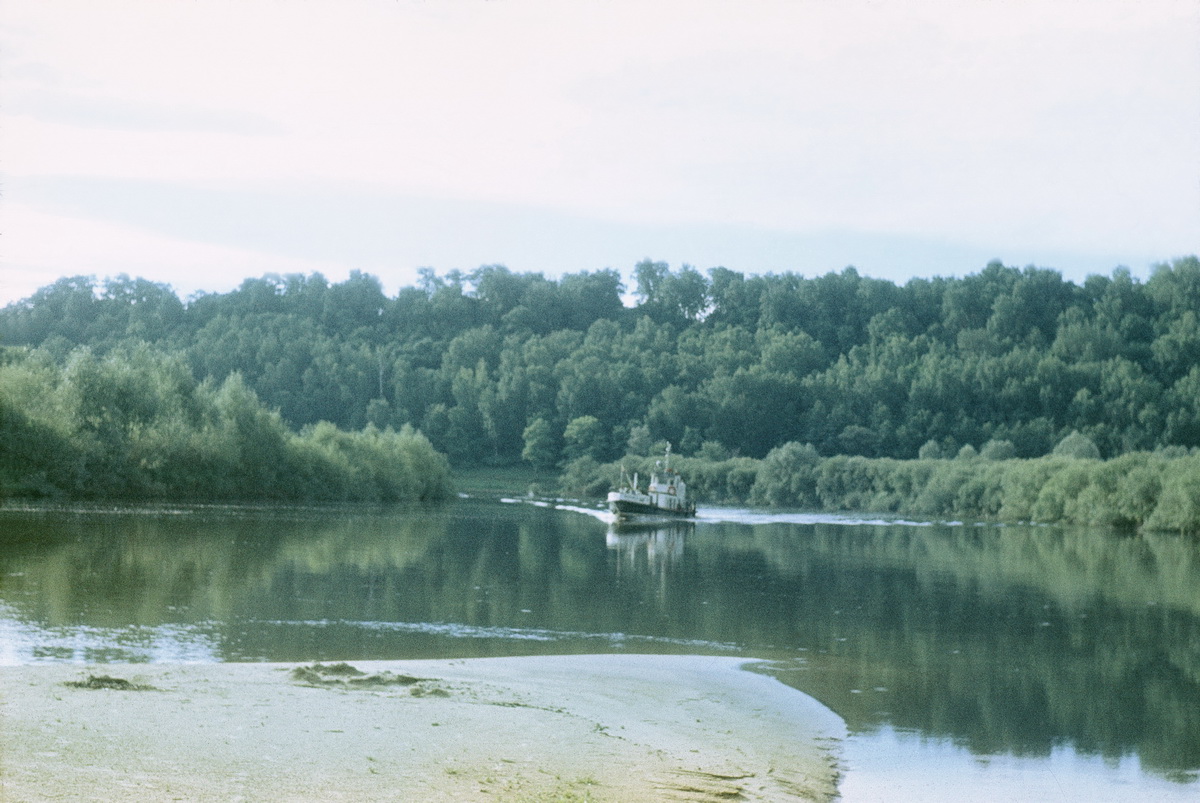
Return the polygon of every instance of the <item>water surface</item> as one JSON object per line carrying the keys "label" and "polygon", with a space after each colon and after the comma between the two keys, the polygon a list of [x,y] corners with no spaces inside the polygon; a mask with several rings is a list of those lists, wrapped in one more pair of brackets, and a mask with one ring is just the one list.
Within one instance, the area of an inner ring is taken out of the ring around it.
{"label": "water surface", "polygon": [[564,504],[465,498],[446,507],[399,510],[206,508],[93,511],[0,511],[0,663],[299,661],[622,652],[724,654],[766,659],[773,675],[817,698],[845,719],[852,732],[843,791],[847,800],[924,799],[977,799],[1188,799],[1200,791],[1200,547],[1194,539],[1168,535],[1118,535],[1105,530],[975,526],[709,509],[691,526],[614,530],[600,512]]}

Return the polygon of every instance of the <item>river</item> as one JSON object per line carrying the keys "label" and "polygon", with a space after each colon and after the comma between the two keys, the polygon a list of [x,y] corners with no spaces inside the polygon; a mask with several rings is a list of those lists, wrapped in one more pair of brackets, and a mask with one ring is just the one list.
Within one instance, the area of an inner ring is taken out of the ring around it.
{"label": "river", "polygon": [[1191,800],[1200,795],[1200,541],[1184,536],[1115,534],[1106,530],[934,523],[708,508],[691,525],[615,530],[602,512],[571,504],[465,497],[443,507],[406,509],[202,507],[95,510],[0,509],[0,663],[304,661],[625,652],[736,655],[764,660],[762,669],[826,704],[846,721],[852,735],[844,749],[844,800]]}

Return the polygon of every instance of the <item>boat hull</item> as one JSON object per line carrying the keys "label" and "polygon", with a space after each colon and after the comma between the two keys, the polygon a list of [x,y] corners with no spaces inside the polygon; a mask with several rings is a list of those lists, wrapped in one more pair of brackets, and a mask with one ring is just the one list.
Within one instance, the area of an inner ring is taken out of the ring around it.
{"label": "boat hull", "polygon": [[691,507],[685,507],[674,509],[670,509],[647,503],[624,499],[609,499],[609,508],[612,513],[621,518],[640,517],[654,517],[685,518],[693,516],[696,511]]}

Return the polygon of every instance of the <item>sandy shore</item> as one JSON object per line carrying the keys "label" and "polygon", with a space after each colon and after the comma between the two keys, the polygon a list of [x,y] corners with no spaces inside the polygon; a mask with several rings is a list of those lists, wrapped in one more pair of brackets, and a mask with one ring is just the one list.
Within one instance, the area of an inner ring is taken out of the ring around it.
{"label": "sandy shore", "polygon": [[0,799],[7,801],[76,800],[469,801],[829,800],[837,795],[839,745],[846,732],[842,720],[813,700],[768,677],[742,669],[742,658],[630,655],[385,662],[361,661],[312,669],[302,664],[112,665],[47,664],[0,668]]}

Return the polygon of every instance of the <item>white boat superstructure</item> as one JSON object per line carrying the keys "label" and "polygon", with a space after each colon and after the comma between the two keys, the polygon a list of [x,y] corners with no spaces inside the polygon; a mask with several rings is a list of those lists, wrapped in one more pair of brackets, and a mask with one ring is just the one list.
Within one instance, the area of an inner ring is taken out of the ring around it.
{"label": "white boat superstructure", "polygon": [[659,461],[657,469],[651,476],[651,480],[645,491],[640,489],[636,472],[630,481],[623,468],[620,486],[608,494],[609,509],[619,519],[641,516],[689,517],[695,515],[695,504],[687,499],[686,484],[680,475],[670,467],[670,447],[668,446],[664,461]]}

